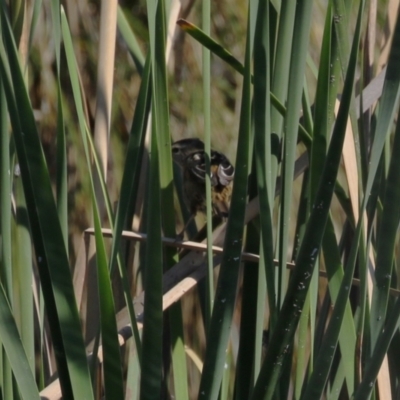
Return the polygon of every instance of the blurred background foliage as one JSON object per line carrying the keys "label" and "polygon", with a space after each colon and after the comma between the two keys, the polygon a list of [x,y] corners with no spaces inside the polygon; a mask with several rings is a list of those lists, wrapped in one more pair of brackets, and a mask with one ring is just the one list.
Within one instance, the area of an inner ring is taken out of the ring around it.
{"label": "blurred background foliage", "polygon": [[[201,52],[202,46],[180,30],[176,30],[171,60],[168,65],[170,110],[170,129],[173,140],[188,137],[204,138],[202,91]],[[57,94],[55,82],[55,57],[49,6],[48,2],[43,2],[31,49],[29,64],[29,90],[51,175],[55,181],[55,130],[57,118]],[[118,184],[121,180],[126,145],[141,80],[124,41],[118,34],[116,47],[113,98],[110,144],[112,150],[108,167],[108,188],[111,197],[115,202],[118,198]],[[240,100],[242,76],[219,58],[211,56],[211,90],[213,105],[211,109],[212,127],[212,144],[214,148],[224,152],[234,164],[236,155],[236,139],[239,120]],[[86,168],[79,143],[80,139],[67,69],[61,68],[66,117],[68,150],[69,220],[72,264],[78,248],[81,231],[89,225],[88,207],[88,176],[83,172]],[[74,48],[78,62],[89,113],[93,121],[95,106],[100,1],[64,1],[65,8],[74,42]],[[222,2],[212,2],[211,23],[211,36],[238,59],[242,60],[244,56],[246,29],[247,1]],[[310,59],[306,72],[308,93],[312,104],[314,99],[322,35],[327,1],[315,1],[313,9],[309,51]],[[146,2],[142,1],[122,1],[120,4],[144,54],[148,51],[148,37]],[[385,27],[387,23],[388,0],[380,1],[377,9],[376,52],[380,55],[380,49],[389,45],[390,34]],[[182,2],[181,16],[186,17],[197,26],[201,24],[201,2],[186,0]],[[381,57],[373,66],[375,73],[380,71],[385,60]],[[62,66],[66,62],[63,57]]]}
{"label": "blurred background foliage", "polygon": [[[185,137],[204,137],[202,106],[201,45],[188,37],[183,31],[177,30],[171,60],[168,66],[169,81],[171,135],[174,140]],[[51,174],[55,180],[55,130],[57,117],[56,106],[55,63],[49,5],[44,2],[32,45],[29,67],[30,93]],[[123,39],[118,35],[116,48],[114,78],[110,146],[113,150],[110,154],[108,185],[110,196],[115,202],[118,198],[118,186],[121,179],[126,145],[141,80]],[[61,68],[67,127],[68,153],[69,217],[72,248],[71,257],[76,254],[81,232],[88,226],[90,219],[88,205],[88,176],[84,172],[86,167],[81,148],[78,144],[80,139],[67,69]],[[212,56],[212,90],[213,106],[211,111],[213,131],[212,146],[224,152],[234,163],[235,159],[240,100],[241,76],[219,58]],[[96,2],[65,1],[65,8],[70,26],[89,112],[93,119],[95,104],[100,1]],[[212,3],[212,36],[239,59],[243,59],[246,33],[246,1],[231,3],[223,1]],[[148,50],[147,10],[145,1],[124,1],[121,5],[144,53]],[[182,2],[182,15],[188,16],[193,23],[199,24],[201,3],[190,0]]]}

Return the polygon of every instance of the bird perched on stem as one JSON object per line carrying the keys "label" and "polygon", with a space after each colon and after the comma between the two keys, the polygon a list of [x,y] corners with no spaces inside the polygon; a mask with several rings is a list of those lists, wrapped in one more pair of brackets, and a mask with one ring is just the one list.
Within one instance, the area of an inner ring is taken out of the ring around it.
{"label": "bird perched on stem", "polygon": [[[186,203],[193,217],[199,212],[205,213],[206,209],[206,188],[205,184],[206,174],[206,155],[204,149],[204,144],[200,139],[194,138],[178,140],[172,144],[172,150],[173,160],[181,167],[183,174],[183,191]],[[232,191],[232,183],[234,175],[234,168],[226,156],[218,151],[211,150],[210,161],[211,197],[213,213],[220,217],[227,217],[229,212],[229,208]]]}

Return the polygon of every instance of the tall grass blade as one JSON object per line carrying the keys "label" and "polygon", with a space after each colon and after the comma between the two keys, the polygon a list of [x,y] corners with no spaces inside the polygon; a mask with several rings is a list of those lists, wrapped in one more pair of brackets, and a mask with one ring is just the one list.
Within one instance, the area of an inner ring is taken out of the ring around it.
{"label": "tall grass blade", "polygon": [[[278,13],[278,21],[275,30],[277,32],[272,31],[271,46],[276,46],[275,51],[271,60],[271,100],[273,95],[280,104],[285,104],[287,100],[287,96],[289,80],[289,75],[292,40],[296,7],[296,2],[281,2],[281,7]],[[279,143],[283,135],[283,126],[285,114],[281,112],[275,107],[271,109],[271,132],[276,133]],[[271,185],[271,194],[275,194],[275,182],[278,171],[278,160],[279,156],[272,158],[271,171],[272,180]]]}
{"label": "tall grass blade", "polygon": [[[139,92],[138,98],[130,132],[125,163],[118,204],[115,219],[114,234],[112,244],[110,259],[110,271],[112,269],[117,257],[120,246],[122,230],[130,227],[128,216],[133,214],[132,208],[136,201],[139,188],[140,169],[144,152],[144,144],[147,124],[150,111],[151,99],[151,63],[149,54],[146,60],[143,73],[143,77]],[[141,360],[141,342],[131,299],[126,299],[135,340],[135,344],[139,361]]]}
{"label": "tall grass blade", "polygon": [[[5,15],[5,11],[3,7],[1,13],[4,38],[8,52],[1,48],[1,74],[5,86],[10,117],[12,123],[15,143],[31,225],[38,266],[54,344],[58,350],[56,354],[59,374],[64,396],[69,397],[74,395],[91,399],[93,395],[78,314],[64,241],[51,188],[49,176],[38,134],[36,128],[32,109],[26,89],[10,27]],[[16,103],[18,97],[18,108]]]}
{"label": "tall grass blade", "polygon": [[139,74],[142,76],[145,63],[145,58],[142,53],[136,38],[132,30],[129,25],[128,21],[120,5],[118,5],[117,16],[117,20],[118,28],[128,47],[134,61]]}
{"label": "tall grass blade", "polygon": [[[159,164],[157,141],[154,120],[153,123],[151,145],[150,174],[149,188],[147,205],[148,209],[147,230],[146,264],[144,274],[144,284],[145,292],[143,330],[142,343],[142,362],[140,388],[140,399],[143,400],[161,398],[162,368],[162,339],[163,323],[162,300],[162,285],[163,259],[161,237],[161,214]],[[154,116],[154,105],[152,114]]]}
{"label": "tall grass blade", "polygon": [[56,58],[57,78],[57,163],[57,173],[56,188],[57,198],[57,208],[66,248],[68,254],[68,193],[67,170],[67,160],[66,139],[64,121],[64,113],[63,109],[60,76],[60,58],[61,30],[60,7],[59,1],[53,1],[51,5],[52,16],[53,24],[54,42]]}
{"label": "tall grass blade", "polygon": [[[211,175],[210,171],[211,149],[211,88],[210,57],[210,51],[204,46],[202,50],[203,64],[203,99],[204,121],[205,154],[206,180],[206,196],[207,238],[207,266],[205,302],[205,327],[207,331],[210,322],[214,298],[213,260],[212,243],[212,215],[211,192]],[[210,34],[210,19],[211,7],[210,0],[203,0],[202,18],[204,33],[209,36]]]}
{"label": "tall grass blade", "polygon": [[[200,43],[207,48],[213,53],[229,64],[230,66],[243,75],[244,71],[244,67],[242,63],[231,55],[229,52],[211,38],[204,33],[203,31],[193,24],[183,19],[181,19],[176,22],[185,32],[189,34]],[[270,94],[271,98],[271,103],[282,116],[286,116],[286,108],[280,100],[279,101],[272,91]],[[311,137],[309,132],[300,124],[299,127],[301,140],[308,146],[311,142]],[[253,76],[252,81],[253,83]]]}
{"label": "tall grass blade", "polygon": [[[101,227],[98,206],[94,201],[93,208],[95,228],[96,252],[98,285],[100,306],[101,328],[104,361],[103,365],[104,373],[104,382],[105,394],[107,399],[123,399],[124,387],[122,372],[122,365],[120,353],[113,295],[112,290],[103,237],[101,231]],[[92,195],[94,200],[94,186],[92,189]]]}
{"label": "tall grass blade", "polygon": [[110,206],[99,160],[95,151],[92,138],[87,129],[84,118],[84,112],[79,87],[79,83],[75,60],[72,47],[72,43],[66,19],[64,13],[62,13],[62,24],[63,36],[71,81],[81,132],[82,140],[86,158],[86,164],[90,179],[93,211],[93,216],[95,227],[96,250],[98,286],[100,307],[100,317],[104,363],[104,385],[107,398],[115,397],[119,398],[123,398],[123,387],[122,370],[114,303],[104,243],[101,231],[99,212],[99,206],[95,200],[95,188],[94,177],[92,173],[92,159],[94,159],[95,168],[106,204],[109,216],[111,215]]}
{"label": "tall grass blade", "polygon": [[247,180],[249,169],[249,152],[251,112],[251,95],[250,50],[251,46],[249,30],[246,43],[245,69],[243,85],[237,156],[233,191],[224,246],[224,250],[217,287],[211,323],[207,335],[208,346],[206,352],[198,399],[217,399],[221,384],[225,361],[225,352],[227,347],[235,300],[241,254],[245,210],[247,187]]}
{"label": "tall grass blade", "polygon": [[272,327],[277,318],[276,309],[275,270],[275,266],[273,262],[273,241],[272,210],[273,206],[275,185],[273,184],[274,178],[272,174],[272,166],[273,162],[271,140],[272,142],[270,120],[271,122],[270,81],[269,44],[270,40],[269,33],[269,4],[264,2],[258,2],[256,29],[254,43],[254,77],[257,83],[254,89],[254,152],[260,208],[261,236],[265,265],[266,280],[271,322]]}
{"label": "tall grass blade", "polygon": [[296,33],[293,37],[291,60],[291,68],[289,74],[289,83],[290,93],[287,98],[287,112],[285,122],[285,130],[283,140],[284,156],[282,162],[282,185],[281,204],[279,226],[279,259],[280,263],[278,273],[277,304],[281,308],[286,291],[287,280],[286,273],[286,264],[290,222],[290,210],[292,202],[294,164],[297,141],[298,123],[298,111],[301,107],[301,103],[305,70],[307,49],[308,45],[311,19],[312,1],[307,0],[298,3],[296,6],[296,12],[295,25],[294,29]]}

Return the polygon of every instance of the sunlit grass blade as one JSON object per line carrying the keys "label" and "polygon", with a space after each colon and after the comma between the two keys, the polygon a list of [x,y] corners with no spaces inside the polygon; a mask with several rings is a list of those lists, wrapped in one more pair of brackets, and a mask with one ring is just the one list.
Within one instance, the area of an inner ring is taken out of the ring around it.
{"label": "sunlit grass blade", "polygon": [[251,77],[250,62],[251,52],[250,35],[248,31],[246,45],[245,68],[242,97],[236,165],[232,197],[224,244],[224,251],[218,280],[211,323],[207,335],[207,347],[198,398],[203,399],[217,399],[224,370],[225,359],[235,300],[241,254],[247,189],[247,181],[249,170],[249,156],[251,113]]}
{"label": "sunlit grass blade", "polygon": [[[229,52],[207,35],[200,29],[195,25],[185,20],[181,19],[176,22],[182,29],[189,34],[200,43],[207,48],[213,53],[229,64],[230,66],[243,75],[244,67],[242,63],[231,55]],[[273,93],[270,93],[272,106],[273,105],[283,117],[286,115],[286,108],[276,97]],[[311,143],[311,137],[309,133],[304,128],[301,124],[299,125],[301,138],[307,146]]]}
{"label": "sunlit grass blade", "polygon": [[129,25],[128,21],[120,5],[118,5],[117,16],[117,20],[118,28],[128,47],[134,61],[139,74],[142,76],[145,62],[145,59],[140,49],[139,45],[133,32]]}
{"label": "sunlit grass blade", "polygon": [[[8,54],[1,47],[1,72],[6,91],[8,105],[18,157],[30,221],[40,277],[49,318],[52,337],[55,347],[60,350],[56,354],[60,379],[65,396],[83,396],[89,399],[93,397],[78,313],[75,301],[70,271],[63,237],[52,192],[48,171],[37,131],[31,106],[18,60],[18,56],[9,25],[2,7],[3,38],[7,46]],[[18,108],[15,102],[18,97]],[[10,64],[8,69],[7,57]]]}
{"label": "sunlit grass blade", "polygon": [[210,37],[202,30],[195,25],[183,19],[177,20],[177,23],[184,31],[190,35],[205,47],[213,53],[217,55],[226,62],[243,75],[245,70],[244,65],[238,60],[228,51]]}

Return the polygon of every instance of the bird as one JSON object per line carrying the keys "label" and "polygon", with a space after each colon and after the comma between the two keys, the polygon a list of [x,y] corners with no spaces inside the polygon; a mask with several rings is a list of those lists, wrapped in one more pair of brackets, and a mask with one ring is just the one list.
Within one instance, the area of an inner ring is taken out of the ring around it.
{"label": "bird", "polygon": [[[206,176],[206,162],[204,144],[199,138],[188,138],[176,141],[172,145],[172,156],[175,163],[181,168],[183,177],[183,190],[185,202],[191,213],[191,219],[199,212],[206,213],[206,188],[205,184]],[[211,150],[210,160],[211,200],[213,213],[219,217],[224,218],[228,217],[233,184],[234,173],[235,171],[234,167],[224,154],[215,150]]]}

